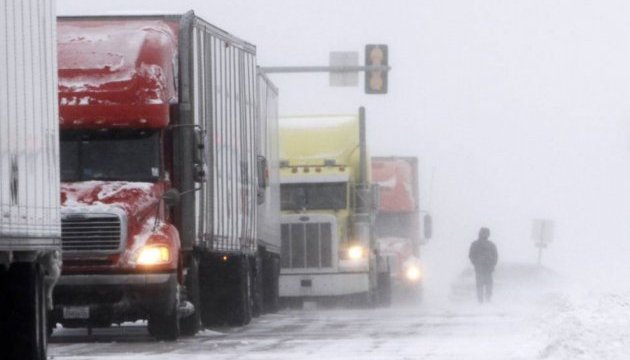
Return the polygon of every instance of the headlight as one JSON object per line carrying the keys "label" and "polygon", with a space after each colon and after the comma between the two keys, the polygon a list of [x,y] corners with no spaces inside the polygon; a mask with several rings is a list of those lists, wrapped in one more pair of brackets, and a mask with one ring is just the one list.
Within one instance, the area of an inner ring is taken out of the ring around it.
{"label": "headlight", "polygon": [[412,266],[407,267],[405,271],[405,276],[407,280],[411,281],[415,281],[419,280],[421,276],[421,272],[419,267],[415,265],[410,265]]}
{"label": "headlight", "polygon": [[165,246],[160,246],[151,245],[143,247],[139,252],[136,262],[139,265],[154,265],[168,263],[170,260],[170,255],[169,248]]}
{"label": "headlight", "polygon": [[353,260],[358,260],[362,258],[364,254],[364,248],[361,246],[356,245],[358,246],[353,246],[347,249],[347,255],[348,259]]}

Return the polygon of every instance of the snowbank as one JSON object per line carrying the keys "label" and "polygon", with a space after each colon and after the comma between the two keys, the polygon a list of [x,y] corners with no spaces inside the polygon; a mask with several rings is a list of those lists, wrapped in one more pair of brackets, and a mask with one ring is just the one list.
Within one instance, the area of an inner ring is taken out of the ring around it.
{"label": "snowbank", "polygon": [[540,319],[540,327],[538,335],[543,340],[540,355],[541,359],[565,360],[563,359],[624,360],[630,358],[630,292],[622,293],[590,293],[571,297],[561,296],[551,300],[553,305]]}

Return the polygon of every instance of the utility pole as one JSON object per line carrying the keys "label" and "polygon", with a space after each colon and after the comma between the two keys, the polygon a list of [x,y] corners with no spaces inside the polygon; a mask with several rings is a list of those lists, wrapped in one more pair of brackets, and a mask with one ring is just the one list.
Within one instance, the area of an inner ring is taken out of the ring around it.
{"label": "utility pole", "polygon": [[274,73],[310,73],[323,72],[327,73],[334,72],[348,72],[371,71],[387,71],[391,70],[391,66],[385,65],[346,66],[343,65],[339,66],[285,66],[265,67],[261,67],[262,71],[269,74]]}

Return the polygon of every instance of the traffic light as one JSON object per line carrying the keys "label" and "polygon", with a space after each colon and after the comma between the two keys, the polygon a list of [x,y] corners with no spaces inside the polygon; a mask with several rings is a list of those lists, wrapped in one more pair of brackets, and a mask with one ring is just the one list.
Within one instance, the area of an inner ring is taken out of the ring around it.
{"label": "traffic light", "polygon": [[[387,94],[387,87],[388,71],[385,69],[379,69],[377,70],[367,70],[365,80],[365,94]],[[379,44],[381,45],[374,44],[370,44],[365,46],[365,66],[388,66],[388,49],[387,45]]]}

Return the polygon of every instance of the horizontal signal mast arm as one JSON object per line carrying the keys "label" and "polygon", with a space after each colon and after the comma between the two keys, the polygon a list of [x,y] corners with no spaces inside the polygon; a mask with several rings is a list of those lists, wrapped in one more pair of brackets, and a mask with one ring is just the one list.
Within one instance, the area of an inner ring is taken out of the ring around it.
{"label": "horizontal signal mast arm", "polygon": [[274,73],[301,73],[324,72],[337,72],[341,73],[346,72],[371,71],[387,71],[391,70],[391,66],[387,65],[370,65],[368,66],[289,66],[267,67],[261,67],[262,71],[267,74]]}

